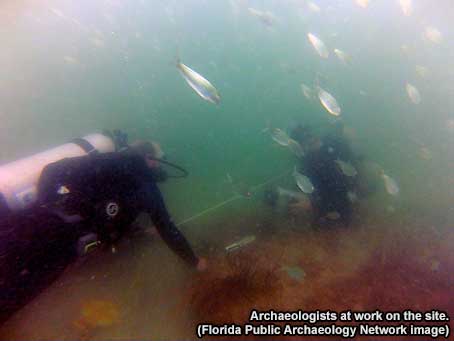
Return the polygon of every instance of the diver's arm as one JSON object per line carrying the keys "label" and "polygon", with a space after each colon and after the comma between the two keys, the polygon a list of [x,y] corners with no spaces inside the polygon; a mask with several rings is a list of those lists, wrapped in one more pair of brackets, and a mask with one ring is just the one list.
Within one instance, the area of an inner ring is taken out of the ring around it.
{"label": "diver's arm", "polygon": [[156,227],[162,238],[171,249],[186,262],[190,265],[196,267],[199,261],[186,239],[171,220],[169,220],[166,222],[162,222],[158,223],[156,218],[152,218],[155,223]]}
{"label": "diver's arm", "polygon": [[186,239],[172,221],[168,212],[161,194],[155,183],[147,183],[147,194],[145,198],[147,210],[161,237],[172,250],[186,262],[194,267],[197,266],[199,260],[194,253]]}

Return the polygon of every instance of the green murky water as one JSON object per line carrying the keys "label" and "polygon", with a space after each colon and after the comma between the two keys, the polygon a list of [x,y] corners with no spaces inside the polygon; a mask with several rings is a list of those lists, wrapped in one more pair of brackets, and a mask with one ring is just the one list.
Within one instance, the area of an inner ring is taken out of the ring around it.
{"label": "green murky water", "polygon": [[[404,16],[397,1],[370,1],[368,8],[361,8],[353,1],[317,1],[320,12],[311,11],[307,1],[220,1],[60,0],[3,1],[0,7],[1,28],[0,79],[0,162],[5,163],[95,131],[119,128],[128,133],[130,139],[152,139],[160,142],[169,159],[187,168],[191,176],[183,180],[171,180],[161,186],[168,207],[176,222],[181,222],[230,199],[241,189],[250,189],[282,175],[275,183],[294,189],[290,173],[297,161],[290,151],[277,145],[263,130],[268,124],[286,130],[296,122],[311,124],[318,133],[326,132],[334,121],[317,100],[310,101],[302,95],[300,83],[314,86],[317,73],[321,81],[320,85],[334,96],[342,109],[341,118],[354,133],[353,148],[382,167],[399,183],[400,193],[397,198],[389,197],[383,188],[360,205],[353,228],[362,228],[372,220],[375,226],[404,224],[406,228],[425,226],[449,237],[454,225],[454,151],[454,96],[452,2],[414,0],[412,16]],[[54,284],[26,306],[0,328],[3,339],[96,339],[191,338],[193,315],[190,305],[181,305],[181,294],[193,276],[166,248],[157,236],[151,242],[136,238],[125,241],[117,254],[103,253],[72,265]],[[180,226],[194,248],[208,255],[247,233],[274,233],[291,228],[305,229],[308,222],[296,223],[283,212],[272,213],[262,202],[262,187],[257,187],[250,198],[240,197]],[[114,302],[122,321],[84,333],[74,323],[80,316],[81,303],[96,299]],[[218,106],[204,101],[186,85],[173,64],[178,53],[183,62],[211,81],[223,98]],[[311,31],[323,40],[330,52],[329,59],[320,58],[305,36]],[[273,12],[273,26],[264,25],[247,7]],[[413,104],[404,89],[407,81],[417,87],[422,103]],[[443,35],[440,44],[424,37],[424,30],[432,25]],[[351,65],[343,65],[332,52],[335,47],[341,49],[353,57]],[[440,263],[444,272],[454,264],[451,253]],[[426,75],[417,74],[417,64],[427,69]],[[303,282],[310,281],[312,274],[308,273]]]}

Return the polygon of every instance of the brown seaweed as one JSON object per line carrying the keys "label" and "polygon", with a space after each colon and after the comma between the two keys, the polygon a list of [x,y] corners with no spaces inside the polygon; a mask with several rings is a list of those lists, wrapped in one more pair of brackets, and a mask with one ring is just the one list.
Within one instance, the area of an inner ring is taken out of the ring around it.
{"label": "brown seaweed", "polygon": [[225,323],[243,323],[248,320],[251,309],[257,309],[261,307],[270,309],[275,307],[282,286],[278,276],[279,266],[274,262],[270,261],[266,255],[253,252],[255,251],[244,250],[223,257],[216,262],[220,265],[205,274],[201,275],[190,290],[190,306],[196,321],[224,324]]}

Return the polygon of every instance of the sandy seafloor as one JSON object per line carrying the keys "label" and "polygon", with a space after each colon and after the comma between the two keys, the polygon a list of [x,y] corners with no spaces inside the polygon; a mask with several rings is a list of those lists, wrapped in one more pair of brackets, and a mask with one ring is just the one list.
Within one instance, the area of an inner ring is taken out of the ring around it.
{"label": "sandy seafloor", "polygon": [[[383,214],[366,207],[356,207],[356,211],[361,211],[350,228],[310,228],[304,216],[293,216],[286,213],[285,208],[274,212],[255,199],[260,197],[262,191],[258,191],[250,198],[241,198],[226,205],[216,213],[198,218],[197,228],[188,229],[187,235],[197,251],[209,258],[210,268],[205,273],[196,273],[187,269],[167,248],[156,234],[137,234],[125,239],[118,247],[117,253],[98,251],[68,267],[61,277],[2,326],[0,332],[1,340],[48,339],[72,340],[119,339],[196,339],[195,332],[196,325],[201,322],[226,323],[246,323],[251,309],[298,310],[311,310],[402,311],[408,309],[423,311],[438,309],[453,314],[454,308],[451,297],[454,287],[454,232],[442,218],[436,226],[431,219],[409,212]],[[256,241],[235,252],[225,253],[224,246],[250,233],[257,237]],[[304,272],[303,278],[298,280],[288,275],[283,266],[299,266]]]}

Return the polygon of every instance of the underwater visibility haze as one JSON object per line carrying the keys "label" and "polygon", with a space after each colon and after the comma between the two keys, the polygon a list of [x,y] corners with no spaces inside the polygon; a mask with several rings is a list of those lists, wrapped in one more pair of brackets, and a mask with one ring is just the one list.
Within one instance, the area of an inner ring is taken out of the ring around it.
{"label": "underwater visibility haze", "polygon": [[[160,144],[168,160],[189,171],[186,178],[170,178],[159,186],[170,214],[197,254],[207,259],[209,267],[201,273],[188,268],[162,241],[148,217],[140,215],[137,224],[147,232],[127,234],[113,250],[100,248],[61,267],[48,283],[6,315],[1,315],[0,340],[195,339],[197,323],[247,323],[251,308],[282,310],[439,310],[454,314],[454,55],[454,2],[447,0],[331,0],[129,0],[4,0],[0,5],[0,66],[0,167],[91,133],[119,129],[127,134],[129,140],[153,140]],[[313,224],[314,199],[323,184],[311,167],[300,166],[313,148],[302,144],[310,136],[312,144],[324,149],[322,138],[339,126],[357,158],[351,162],[340,157],[332,165],[348,184],[359,178],[368,190],[347,193],[352,211],[347,222],[343,212],[327,209],[321,223]],[[306,131],[300,141],[293,134],[298,127]]]}

